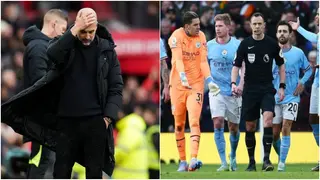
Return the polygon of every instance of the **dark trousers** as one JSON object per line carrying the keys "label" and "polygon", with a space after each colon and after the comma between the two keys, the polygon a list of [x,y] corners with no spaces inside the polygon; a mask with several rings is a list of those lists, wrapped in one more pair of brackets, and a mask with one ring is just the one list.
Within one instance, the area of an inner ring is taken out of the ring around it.
{"label": "dark trousers", "polygon": [[150,169],[148,170],[149,172],[149,179],[159,179],[159,177],[160,171],[158,170]]}
{"label": "dark trousers", "polygon": [[54,172],[53,174],[54,178],[63,179],[71,179],[72,168],[75,162],[77,155],[80,153],[84,155],[84,165],[86,169],[86,179],[102,179],[102,171],[104,158],[104,154],[106,145],[106,126],[102,116],[101,115],[97,116],[76,118],[61,118],[58,124],[58,128],[64,135],[59,137],[57,141],[56,152],[56,161],[54,167]]}
{"label": "dark trousers", "polygon": [[[50,150],[44,146],[42,146],[38,143],[34,141],[32,143],[30,159],[31,160],[35,158],[35,156],[39,155],[40,157],[39,162],[35,162],[35,163],[39,163],[37,167],[35,164],[29,164],[27,175],[27,178],[30,179],[44,179],[45,177],[45,175],[48,169],[54,162],[54,152]],[[41,147],[41,154],[40,152],[40,148]]]}

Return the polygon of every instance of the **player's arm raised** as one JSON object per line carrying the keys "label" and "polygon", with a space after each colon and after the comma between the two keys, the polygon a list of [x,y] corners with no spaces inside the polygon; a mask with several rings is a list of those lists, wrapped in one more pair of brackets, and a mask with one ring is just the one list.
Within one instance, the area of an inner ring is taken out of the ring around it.
{"label": "player's arm raised", "polygon": [[276,53],[277,51],[275,58],[276,64],[278,65],[280,78],[280,84],[278,92],[279,97],[279,101],[282,101],[284,98],[284,89],[286,88],[285,81],[285,75],[286,77],[285,70],[285,66],[284,62],[283,55],[281,48],[279,46],[275,46],[277,47]]}
{"label": "player's arm raised", "polygon": [[291,25],[292,29],[296,30],[305,38],[309,41],[313,43],[317,43],[318,41],[318,35],[314,33],[310,32],[306,30],[301,26],[300,25],[299,16],[297,19],[297,22],[290,21],[289,24]]}
{"label": "player's arm raised", "polygon": [[208,84],[209,91],[214,95],[216,95],[220,93],[220,89],[218,85],[217,85],[213,82],[213,78],[212,78],[209,65],[207,59],[208,52],[207,51],[207,45],[206,38],[204,34],[205,33],[201,33],[200,35],[201,43],[201,62],[200,66],[201,70],[202,73],[205,78],[206,82],[206,84]]}
{"label": "player's arm raised", "polygon": [[191,88],[188,82],[185,71],[184,66],[182,54],[182,50],[181,39],[179,36],[175,36],[175,34],[173,34],[169,39],[169,43],[172,53],[172,58],[176,63],[176,68],[179,74],[181,80],[182,86],[184,86],[188,88]]}

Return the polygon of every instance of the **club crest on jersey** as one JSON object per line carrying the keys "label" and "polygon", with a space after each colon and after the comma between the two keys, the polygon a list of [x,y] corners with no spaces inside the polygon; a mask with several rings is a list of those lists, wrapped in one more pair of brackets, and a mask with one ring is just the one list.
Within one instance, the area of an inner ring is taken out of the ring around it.
{"label": "club crest on jersey", "polygon": [[248,60],[251,64],[252,63],[255,61],[255,54],[249,53],[248,56]]}
{"label": "club crest on jersey", "polygon": [[226,51],[228,50],[223,50],[222,53],[223,56],[226,56],[228,52]]}
{"label": "club crest on jersey", "polygon": [[171,44],[172,47],[177,47],[177,41],[176,37],[172,37]]}
{"label": "club crest on jersey", "polygon": [[200,48],[201,44],[200,42],[196,42],[196,47],[199,48]]}
{"label": "club crest on jersey", "polygon": [[268,63],[270,59],[268,55],[269,54],[265,54],[263,58],[264,62]]}

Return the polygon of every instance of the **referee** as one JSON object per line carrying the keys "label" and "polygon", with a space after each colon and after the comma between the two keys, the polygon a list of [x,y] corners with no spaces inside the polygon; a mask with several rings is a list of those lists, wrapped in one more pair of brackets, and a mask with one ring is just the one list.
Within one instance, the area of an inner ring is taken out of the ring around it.
{"label": "referee", "polygon": [[250,19],[250,23],[253,35],[242,41],[237,51],[237,55],[235,59],[232,71],[231,83],[233,94],[237,95],[238,89],[236,85],[236,80],[238,76],[238,72],[244,60],[245,64],[245,80],[242,98],[242,113],[241,111],[242,118],[246,120],[246,135],[245,139],[250,162],[249,160],[249,165],[246,171],[256,171],[256,165],[254,157],[254,154],[256,142],[255,137],[256,123],[260,116],[260,109],[262,109],[264,126],[263,142],[264,148],[264,156],[262,170],[265,171],[272,171],[274,168],[269,159],[270,152],[273,141],[272,122],[274,115],[275,100],[274,97],[276,91],[273,86],[272,82],[273,78],[272,72],[273,58],[279,67],[280,81],[280,85],[278,93],[281,102],[284,98],[285,80],[285,68],[282,53],[277,41],[264,34],[265,28],[265,23],[263,15],[260,13],[254,13]]}

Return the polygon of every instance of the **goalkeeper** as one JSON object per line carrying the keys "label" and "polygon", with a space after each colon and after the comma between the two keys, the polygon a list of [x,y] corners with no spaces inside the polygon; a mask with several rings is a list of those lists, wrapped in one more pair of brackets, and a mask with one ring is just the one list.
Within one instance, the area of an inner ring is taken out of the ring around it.
{"label": "goalkeeper", "polygon": [[[176,140],[180,161],[178,171],[193,171],[201,167],[201,161],[197,160],[200,138],[200,128],[199,124],[203,100],[204,85],[208,83],[209,90],[213,95],[217,95],[220,91],[219,87],[213,83],[213,79],[210,74],[209,66],[207,60],[207,56],[206,39],[204,33],[200,31],[200,21],[198,16],[195,12],[187,11],[183,17],[183,27],[175,30],[169,39],[169,43],[172,53],[172,70],[170,76],[170,83],[169,81],[172,110],[175,121],[175,132]],[[189,166],[186,161],[185,144],[185,137],[184,133],[186,117],[186,111],[188,111],[189,123],[191,131],[190,139],[191,151],[191,160]]]}

